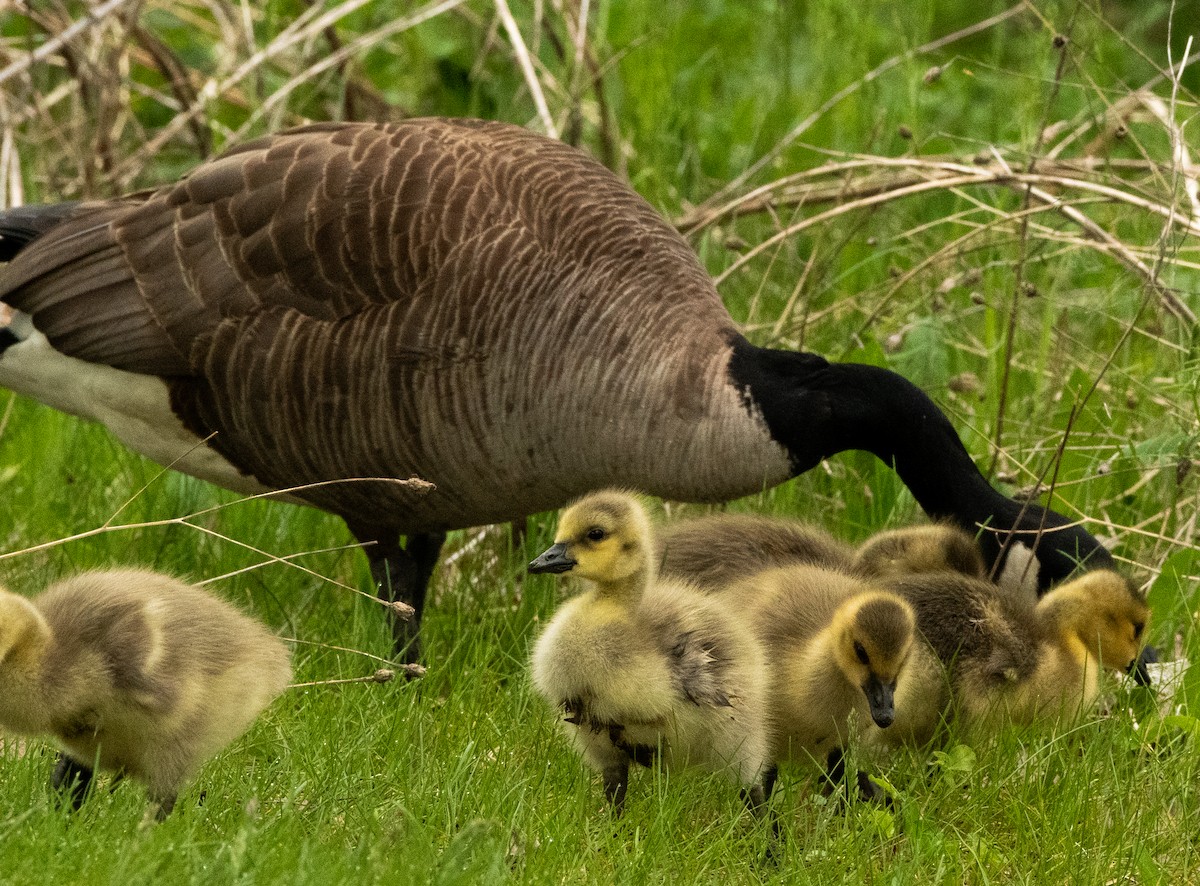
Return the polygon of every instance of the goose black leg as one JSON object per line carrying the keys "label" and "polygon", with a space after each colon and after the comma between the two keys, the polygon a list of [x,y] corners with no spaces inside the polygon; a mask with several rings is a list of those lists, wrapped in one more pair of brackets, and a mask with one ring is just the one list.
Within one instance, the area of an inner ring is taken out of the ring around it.
{"label": "goose black leg", "polygon": [[78,762],[60,753],[57,758],[51,778],[51,788],[58,793],[61,802],[69,802],[72,810],[80,809],[90,789],[94,775],[92,768]]}
{"label": "goose black leg", "polygon": [[391,615],[395,654],[397,658],[415,664],[421,657],[419,632],[427,588],[445,538],[445,533],[416,533],[407,537],[407,547],[401,547],[398,534],[384,530],[351,528],[352,532],[362,542],[370,564],[372,578],[378,598],[386,602],[401,601],[416,610],[410,620]]}
{"label": "goose black leg", "polygon": [[764,771],[763,778],[763,785],[765,798],[769,800],[773,793],[778,777],[778,769],[777,765],[771,765]]}

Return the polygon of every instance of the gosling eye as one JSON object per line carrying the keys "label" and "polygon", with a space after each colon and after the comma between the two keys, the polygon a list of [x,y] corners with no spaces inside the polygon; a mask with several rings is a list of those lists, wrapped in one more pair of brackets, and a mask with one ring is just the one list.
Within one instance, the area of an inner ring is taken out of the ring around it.
{"label": "gosling eye", "polygon": [[1134,639],[1140,639],[1143,632],[1145,626],[1144,622],[1134,622],[1133,625]]}
{"label": "gosling eye", "polygon": [[586,533],[586,538],[592,542],[599,542],[605,539],[607,534],[604,529],[597,527],[590,527]]}
{"label": "gosling eye", "polygon": [[869,657],[864,647],[857,639],[854,643],[854,650],[857,657],[860,662],[865,665],[869,665],[870,663]]}

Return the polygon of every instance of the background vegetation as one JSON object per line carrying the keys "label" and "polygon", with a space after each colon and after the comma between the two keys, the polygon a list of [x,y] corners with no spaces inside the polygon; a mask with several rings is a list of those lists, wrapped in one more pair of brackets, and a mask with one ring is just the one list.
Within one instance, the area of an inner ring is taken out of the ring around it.
{"label": "background vegetation", "polygon": [[[1197,184],[1197,4],[1084,0],[913,4],[802,0],[446,0],[442,2],[165,0],[10,0],[0,10],[0,199],[6,204],[109,196],[171,180],[231,143],[302,121],[454,114],[507,119],[579,144],[616,170],[682,228],[715,276],[730,309],[755,339],[893,367],[922,384],[950,413],[979,462],[1009,491],[1044,495],[1106,539],[1152,596],[1152,638],[1170,658],[1196,660],[1200,388],[1195,315],[1200,309],[1200,195]],[[0,787],[0,879],[11,883],[274,882],[695,882],[811,879],[815,882],[1192,882],[1200,865],[1200,760],[1196,746],[1200,673],[1186,673],[1179,695],[1160,703],[1119,688],[1106,716],[1066,737],[1003,735],[991,743],[897,757],[882,768],[899,801],[895,810],[825,803],[797,771],[775,801],[790,837],[779,868],[762,864],[764,838],[720,779],[639,775],[621,822],[603,812],[599,788],[574,759],[526,682],[527,645],[559,594],[552,580],[523,576],[523,563],[549,541],[553,515],[538,515],[523,540],[504,526],[457,533],[439,573],[427,623],[429,674],[417,683],[299,687],[280,700],[246,738],[208,767],[166,824],[139,831],[143,794],[131,785],[98,797],[74,820],[54,808],[44,787],[51,756],[44,745],[4,739]],[[366,587],[366,566],[339,520],[284,505],[245,501],[138,459],[97,429],[0,391],[0,579],[27,592],[76,569],[135,561],[207,581],[296,639],[298,681],[369,675],[378,663],[356,652],[387,653],[379,609],[339,585]],[[853,539],[918,516],[901,483],[868,455],[846,454],[785,486],[732,507],[808,516]],[[36,546],[88,529],[147,523],[54,546]]]}

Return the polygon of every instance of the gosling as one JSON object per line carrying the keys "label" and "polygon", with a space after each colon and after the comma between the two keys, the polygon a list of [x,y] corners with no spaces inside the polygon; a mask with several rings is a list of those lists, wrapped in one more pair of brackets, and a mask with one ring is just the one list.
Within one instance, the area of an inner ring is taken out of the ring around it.
{"label": "gosling", "polygon": [[796,520],[755,515],[726,513],[679,521],[666,527],[659,535],[657,560],[661,574],[689,581],[706,590],[718,590],[752,573],[774,567],[792,564],[807,564],[836,568],[849,566],[855,553],[851,547],[819,527]]}
{"label": "gosling", "polygon": [[530,573],[572,573],[593,583],[591,588],[563,605],[537,640],[532,655],[532,680],[538,692],[563,714],[563,725],[586,762],[601,774],[606,796],[619,814],[624,805],[630,762],[648,766],[657,756],[667,769],[695,766],[728,774],[740,785],[749,809],[761,815],[766,798],[763,777],[769,766],[764,710],[766,669],[762,648],[741,616],[686,583],[656,578],[652,560],[653,538],[647,514],[636,498],[620,491],[604,491],[581,498],[562,513],[553,546],[529,564]]}
{"label": "gosling", "polygon": [[[793,565],[763,571],[729,587],[722,597],[745,600],[753,615],[757,632],[768,652],[771,694],[768,713],[772,738],[771,757],[778,761],[814,759],[825,764],[827,784],[835,787],[844,777],[843,757],[854,713],[886,730],[907,705],[919,702],[907,677],[909,660],[919,648],[914,610],[904,599],[848,573],[809,565]],[[868,784],[860,776],[860,786],[870,795]],[[768,774],[768,788],[774,779],[774,770]]]}
{"label": "gosling", "polygon": [[0,726],[25,734],[54,736],[63,753],[52,783],[68,790],[77,807],[93,777],[93,765],[145,782],[157,819],[168,816],[183,785],[205,761],[238,737],[287,685],[291,676],[288,647],[265,627],[209,593],[171,577],[147,571],[117,570],[85,573],[55,584],[33,600],[0,588]]}
{"label": "gosling", "polygon": [[1034,610],[1041,639],[1038,658],[1030,680],[1016,687],[1012,700],[1005,699],[1014,719],[1025,724],[1043,720],[1074,723],[1091,709],[1099,693],[1099,677],[1102,670],[1119,672],[1128,670],[1140,654],[1149,613],[1146,601],[1129,580],[1113,570],[1094,570],[1086,573],[1055,588],[1040,600]]}
{"label": "gosling", "polygon": [[925,573],[948,571],[982,579],[986,577],[986,569],[981,550],[973,537],[957,527],[942,523],[933,523],[880,532],[871,537],[858,548],[853,557],[853,569],[869,576],[883,578]]}
{"label": "gosling", "polygon": [[1008,721],[1023,726],[1075,722],[1091,708],[1099,692],[1099,674],[1102,669],[1120,670],[1129,666],[1138,656],[1149,611],[1144,601],[1127,580],[1111,570],[1095,570],[1058,586],[1033,606],[992,583],[950,573],[919,575],[890,580],[888,586],[905,597],[915,608],[920,631],[947,670],[954,706],[967,731],[992,731]]}

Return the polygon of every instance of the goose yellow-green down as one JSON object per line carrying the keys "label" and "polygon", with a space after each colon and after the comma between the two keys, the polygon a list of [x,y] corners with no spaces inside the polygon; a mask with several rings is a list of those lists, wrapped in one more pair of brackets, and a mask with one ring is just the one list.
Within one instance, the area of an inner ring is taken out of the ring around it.
{"label": "goose yellow-green down", "polygon": [[19,733],[53,736],[64,755],[55,774],[55,784],[70,789],[74,800],[81,801],[95,765],[145,782],[160,819],[170,812],[180,789],[202,764],[241,734],[291,679],[287,646],[258,622],[206,592],[169,576],[134,569],[85,573],[55,584],[33,599],[0,589],[0,726]]}
{"label": "goose yellow-green down", "polygon": [[622,492],[608,491],[587,495],[562,513],[553,546],[530,564],[530,572],[571,572],[592,586],[561,606],[534,645],[531,674],[537,691],[563,715],[563,725],[587,763],[602,774],[606,795],[619,810],[624,802],[630,761],[648,765],[657,755],[668,768],[695,766],[726,773],[744,789],[749,806],[757,810],[765,799],[762,779],[769,766],[764,707],[767,673],[762,649],[742,615],[688,584],[656,578],[651,554],[654,543],[648,517],[637,499]]}

